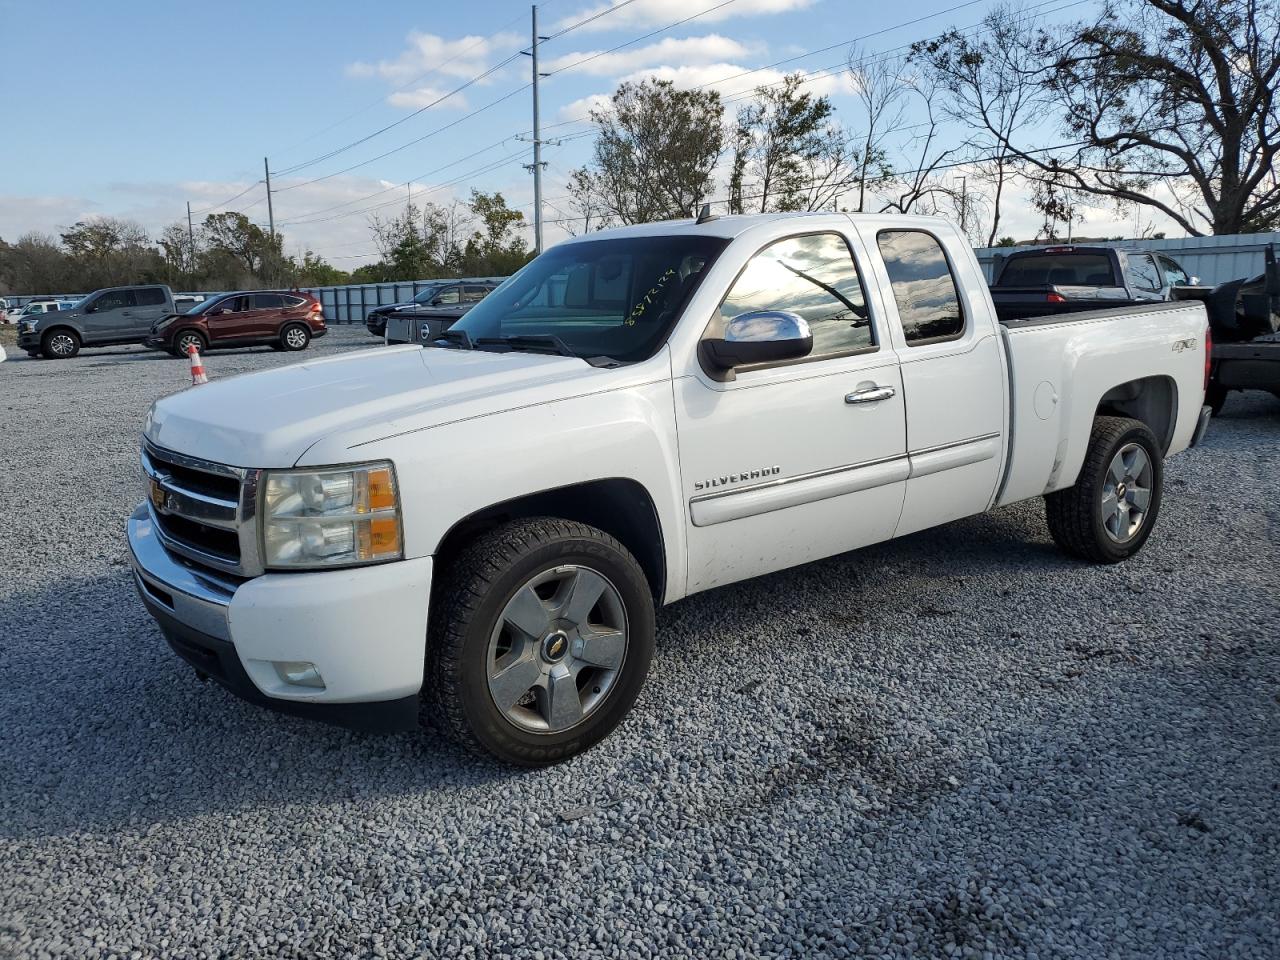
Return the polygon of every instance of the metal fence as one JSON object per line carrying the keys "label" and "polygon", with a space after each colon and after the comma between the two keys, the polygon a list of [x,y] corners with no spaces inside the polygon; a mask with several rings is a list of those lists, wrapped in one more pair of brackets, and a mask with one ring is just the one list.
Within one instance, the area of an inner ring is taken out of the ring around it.
{"label": "metal fence", "polygon": [[440,281],[420,280],[390,283],[354,285],[314,288],[303,288],[304,292],[311,294],[321,301],[326,321],[330,323],[364,323],[367,312],[377,306],[407,302],[429,285]]}
{"label": "metal fence", "polygon": [[[1115,247],[1120,249],[1163,252],[1174,258],[1185,269],[1206,285],[1215,285],[1232,279],[1257,276],[1263,272],[1265,248],[1274,242],[1280,250],[1280,233],[1262,233],[1258,234],[1212,236],[1156,240],[1124,240],[1093,244],[1081,242],[1083,246],[1095,245]],[[980,248],[975,251],[988,280],[992,280],[992,272],[997,255],[1036,248],[1030,245],[1010,248]],[[1059,243],[1036,246],[1058,246],[1064,244]]]}

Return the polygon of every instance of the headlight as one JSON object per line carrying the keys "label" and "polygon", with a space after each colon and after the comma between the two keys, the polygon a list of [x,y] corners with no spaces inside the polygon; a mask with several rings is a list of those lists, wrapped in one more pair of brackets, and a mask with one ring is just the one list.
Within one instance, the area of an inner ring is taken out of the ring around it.
{"label": "headlight", "polygon": [[400,513],[395,475],[391,463],[385,461],[336,469],[266,472],[262,516],[265,566],[272,568],[315,568],[358,565],[399,559],[403,556]]}

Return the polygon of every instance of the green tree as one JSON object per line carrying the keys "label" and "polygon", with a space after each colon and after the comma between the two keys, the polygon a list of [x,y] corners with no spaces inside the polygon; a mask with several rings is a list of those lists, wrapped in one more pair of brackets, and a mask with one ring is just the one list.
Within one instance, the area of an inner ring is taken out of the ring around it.
{"label": "green tree", "polygon": [[591,162],[572,176],[569,186],[575,207],[602,210],[607,218],[629,224],[693,216],[712,191],[715,168],[724,147],[723,105],[719,94],[713,91],[677,90],[672,82],[650,78],[640,82],[625,82],[616,90],[608,107],[590,111],[596,134]]}
{"label": "green tree", "polygon": [[803,90],[804,75],[797,73],[786,76],[781,85],[757,87],[753,100],[739,112],[734,137],[729,189],[731,213],[811,210],[828,208],[853,169],[844,135],[830,119],[835,111],[827,97],[816,97]]}
{"label": "green tree", "polygon": [[469,205],[472,214],[478,222],[478,228],[466,242],[463,251],[461,273],[470,276],[506,276],[516,271],[530,259],[531,253],[521,229],[526,225],[523,213],[511,209],[500,192],[488,193],[472,190]]}
{"label": "green tree", "polygon": [[201,229],[204,251],[204,271],[210,274],[222,276],[235,281],[226,286],[249,286],[268,281],[279,273],[284,263],[281,236],[272,237],[243,213],[232,211],[207,216]]}

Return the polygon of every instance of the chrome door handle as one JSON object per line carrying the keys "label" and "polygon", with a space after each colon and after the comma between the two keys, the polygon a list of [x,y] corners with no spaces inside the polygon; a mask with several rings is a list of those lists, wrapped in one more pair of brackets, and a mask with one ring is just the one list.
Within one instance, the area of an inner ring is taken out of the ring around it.
{"label": "chrome door handle", "polygon": [[875,386],[847,394],[844,401],[848,404],[871,403],[889,399],[896,395],[896,389],[890,386]]}

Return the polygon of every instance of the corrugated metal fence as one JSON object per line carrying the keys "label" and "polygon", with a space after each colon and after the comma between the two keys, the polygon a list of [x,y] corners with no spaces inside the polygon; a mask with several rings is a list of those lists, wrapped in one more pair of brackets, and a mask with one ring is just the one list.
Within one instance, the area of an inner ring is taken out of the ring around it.
{"label": "corrugated metal fence", "polygon": [[[1263,272],[1265,248],[1273,242],[1280,253],[1280,233],[1245,234],[1154,240],[1132,240],[1108,242],[1102,245],[1128,250],[1157,251],[1166,253],[1206,285],[1214,285],[1237,278],[1257,276]],[[996,256],[1033,248],[1029,247],[981,248],[975,251],[989,282]],[[1043,246],[1064,245],[1060,242]],[[1080,245],[1093,245],[1082,241]]]}
{"label": "corrugated metal fence", "polygon": [[429,285],[440,281],[422,280],[390,283],[355,285],[302,289],[317,298],[321,301],[326,321],[330,323],[363,323],[369,310],[382,305],[407,302]]}

